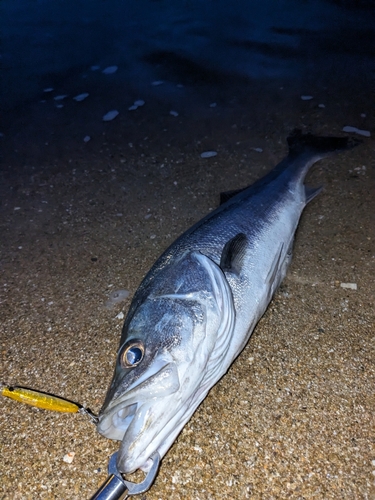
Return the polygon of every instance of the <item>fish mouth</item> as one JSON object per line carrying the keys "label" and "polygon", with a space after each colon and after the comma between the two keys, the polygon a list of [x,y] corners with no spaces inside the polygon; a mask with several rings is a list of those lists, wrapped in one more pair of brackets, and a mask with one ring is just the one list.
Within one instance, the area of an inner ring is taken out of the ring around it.
{"label": "fish mouth", "polygon": [[[123,453],[118,453],[117,464],[117,469],[122,473],[131,473],[137,469],[141,469],[147,471],[149,464],[148,456],[144,459],[140,457],[150,439],[145,440],[145,435],[142,431],[145,427],[144,423],[140,422],[140,416],[142,413],[143,404],[135,403],[128,405],[120,404],[112,410],[110,415],[101,419],[98,425],[98,432],[106,437],[121,441],[120,449]],[[141,431],[135,434],[132,428],[132,423],[136,420],[140,423]]]}
{"label": "fish mouth", "polygon": [[135,415],[137,410],[138,405],[137,403],[121,408],[118,412],[114,414],[113,419],[113,424],[116,428],[123,429],[125,433]]}
{"label": "fish mouth", "polygon": [[129,473],[139,469],[147,471],[151,464],[149,459],[153,452],[157,451],[159,446],[158,434],[163,430],[163,426],[168,423],[169,415],[170,398],[181,388],[176,364],[173,362],[165,364],[158,371],[147,378],[143,377],[141,382],[131,386],[114,400],[110,401],[100,414],[97,429],[100,434],[110,439],[122,441],[118,456],[117,467],[120,472]]}
{"label": "fish mouth", "polygon": [[99,423],[98,428],[99,433],[111,439],[117,440],[121,440],[129,427],[136,413],[138,404],[136,403],[125,406],[120,404],[118,409],[114,408],[111,413],[111,418],[101,418]]}

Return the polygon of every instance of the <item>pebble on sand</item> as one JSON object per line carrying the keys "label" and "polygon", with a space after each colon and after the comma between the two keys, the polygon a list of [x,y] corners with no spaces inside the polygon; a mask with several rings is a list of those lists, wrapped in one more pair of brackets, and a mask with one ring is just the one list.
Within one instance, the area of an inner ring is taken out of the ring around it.
{"label": "pebble on sand", "polygon": [[77,101],[78,102],[82,101],[88,97],[89,95],[89,93],[84,93],[80,94],[74,97],[73,100]]}
{"label": "pebble on sand", "polygon": [[175,117],[176,117],[180,114],[176,111],[172,110],[168,113],[171,115]]}
{"label": "pebble on sand", "polygon": [[45,88],[43,91],[43,92],[48,93],[53,91],[55,89],[51,87],[48,88]]}
{"label": "pebble on sand", "polygon": [[358,128],[351,126],[347,126],[343,127],[342,131],[351,133],[355,133],[362,136],[369,137],[371,136],[370,131],[358,129]]}
{"label": "pebble on sand", "polygon": [[150,84],[153,86],[158,86],[163,84],[165,82],[161,80],[156,80],[158,81],[154,81]]}
{"label": "pebble on sand", "polygon": [[54,99],[55,101],[59,101],[64,99],[69,96],[65,95],[57,95],[59,96],[55,96]]}
{"label": "pebble on sand", "polygon": [[217,153],[216,151],[207,151],[200,154],[201,158],[209,158],[214,157],[218,154]]}
{"label": "pebble on sand", "polygon": [[85,143],[89,142],[91,139],[91,137],[87,135],[86,135],[83,140]]}
{"label": "pebble on sand", "polygon": [[102,71],[102,73],[108,75],[108,74],[112,74],[116,72],[117,72],[118,68],[118,66],[114,65],[112,66],[110,66],[106,68]]}
{"label": "pebble on sand", "polygon": [[309,95],[301,95],[301,100],[307,101],[313,99],[313,96]]}
{"label": "pebble on sand", "polygon": [[102,117],[103,121],[110,121],[117,117],[119,113],[117,110],[112,110],[108,112]]}

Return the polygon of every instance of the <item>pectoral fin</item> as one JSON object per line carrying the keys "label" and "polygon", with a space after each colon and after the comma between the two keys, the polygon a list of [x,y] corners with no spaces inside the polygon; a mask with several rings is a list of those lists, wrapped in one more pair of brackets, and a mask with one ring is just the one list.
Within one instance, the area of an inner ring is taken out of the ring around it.
{"label": "pectoral fin", "polygon": [[220,262],[220,266],[223,271],[233,273],[239,275],[242,268],[245,255],[247,242],[247,236],[243,233],[239,233],[226,243],[223,249]]}

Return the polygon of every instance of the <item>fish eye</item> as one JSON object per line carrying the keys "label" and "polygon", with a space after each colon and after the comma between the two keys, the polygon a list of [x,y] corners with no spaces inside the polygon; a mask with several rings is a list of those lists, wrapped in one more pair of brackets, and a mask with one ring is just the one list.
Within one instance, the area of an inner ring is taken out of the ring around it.
{"label": "fish eye", "polygon": [[127,342],[126,342],[124,346],[120,355],[120,361],[122,366],[126,368],[130,368],[138,365],[142,360],[144,356],[144,346],[142,341],[133,339]]}

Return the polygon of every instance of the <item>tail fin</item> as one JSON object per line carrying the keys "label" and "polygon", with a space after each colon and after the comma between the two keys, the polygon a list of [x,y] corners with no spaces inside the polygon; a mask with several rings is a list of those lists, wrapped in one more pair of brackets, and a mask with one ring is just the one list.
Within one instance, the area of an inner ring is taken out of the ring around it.
{"label": "tail fin", "polygon": [[287,139],[289,150],[289,156],[296,156],[306,152],[314,152],[321,157],[323,157],[333,153],[351,149],[361,143],[362,141],[353,138],[343,137],[323,137],[315,136],[309,133],[303,134],[300,129],[295,129]]}
{"label": "tail fin", "polygon": [[[304,134],[296,128],[287,139],[289,147],[289,155],[285,158],[272,170],[268,174],[251,185],[239,190],[225,192],[221,194],[220,206],[242,192],[246,192],[245,196],[249,196],[249,193],[256,194],[268,184],[272,182],[279,176],[287,171],[287,179],[283,182],[303,182],[306,175],[310,167],[319,160],[334,153],[351,149],[363,141],[346,137],[323,137],[315,136],[309,133]],[[310,201],[320,192],[321,188],[310,188],[306,187],[306,204]]]}

